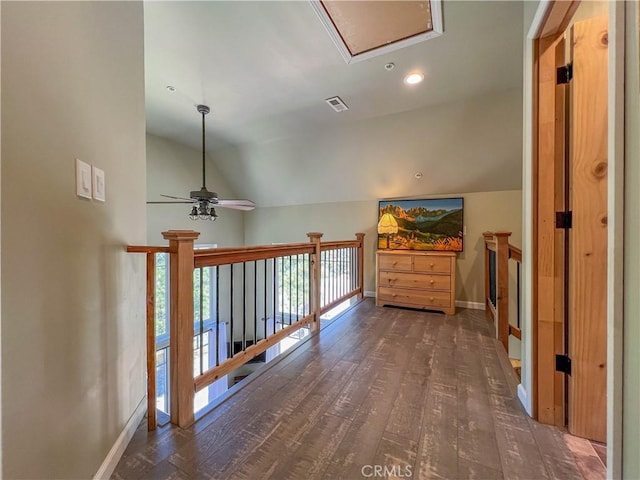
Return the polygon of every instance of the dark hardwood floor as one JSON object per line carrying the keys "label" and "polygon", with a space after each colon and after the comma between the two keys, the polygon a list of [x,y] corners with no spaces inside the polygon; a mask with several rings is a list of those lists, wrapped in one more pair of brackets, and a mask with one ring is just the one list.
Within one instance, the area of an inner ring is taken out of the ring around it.
{"label": "dark hardwood floor", "polygon": [[432,479],[583,479],[559,429],[539,424],[527,416],[515,395],[516,377],[483,311],[459,309],[455,316],[393,308],[378,308],[368,298],[262,373],[187,431],[168,426],[149,434],[143,421],[111,478],[120,479],[340,479],[385,478]]}

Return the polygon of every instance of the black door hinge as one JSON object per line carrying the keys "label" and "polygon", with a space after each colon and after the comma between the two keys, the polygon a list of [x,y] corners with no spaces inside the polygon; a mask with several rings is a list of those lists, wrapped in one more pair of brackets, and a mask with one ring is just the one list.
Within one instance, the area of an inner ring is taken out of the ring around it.
{"label": "black door hinge", "polygon": [[563,84],[567,84],[572,80],[573,76],[573,69],[572,63],[557,68],[557,85]]}
{"label": "black door hinge", "polygon": [[571,359],[566,355],[561,355],[557,354],[555,358],[556,358],[556,363],[555,370],[558,372],[565,373],[571,376]]}
{"label": "black door hinge", "polygon": [[568,229],[572,228],[572,211],[567,211],[565,212],[556,212],[556,218],[555,227],[562,229]]}

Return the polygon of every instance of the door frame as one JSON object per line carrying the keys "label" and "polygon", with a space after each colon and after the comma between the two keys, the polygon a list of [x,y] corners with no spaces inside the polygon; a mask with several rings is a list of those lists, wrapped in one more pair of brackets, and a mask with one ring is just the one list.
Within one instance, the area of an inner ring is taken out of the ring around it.
{"label": "door frame", "polygon": [[[607,320],[607,467],[609,478],[620,478],[622,470],[622,433],[623,281],[623,245],[624,165],[624,2],[609,2],[608,126],[608,201]],[[537,92],[540,79],[538,40],[565,31],[579,2],[541,0],[525,39],[524,53],[523,212],[523,342],[523,359],[522,382],[518,388],[518,396],[530,415],[537,419],[541,407],[538,395],[540,386],[547,387],[550,380],[540,378],[538,359],[541,353],[549,353],[549,344],[539,344],[538,315],[539,298],[545,298],[538,289],[538,254],[540,246],[538,240],[538,180],[536,174],[538,153],[537,142],[539,120],[538,115]]]}
{"label": "door frame", "polygon": [[[565,56],[565,30],[579,2],[563,2],[560,14],[566,22],[553,22],[553,32],[543,28],[542,37],[534,41],[536,82],[534,86],[535,101],[533,114],[536,120],[532,171],[535,183],[533,194],[534,201],[533,234],[534,298],[535,319],[534,386],[535,416],[540,422],[563,427],[566,421],[565,401],[566,397],[565,375],[555,370],[555,354],[566,354],[564,333],[566,329],[565,309],[568,299],[564,288],[567,276],[565,265],[566,245],[564,231],[555,227],[555,212],[566,210],[564,190],[565,172],[565,87],[558,86],[556,80],[557,68],[567,63]],[[552,10],[549,20],[554,18]]]}

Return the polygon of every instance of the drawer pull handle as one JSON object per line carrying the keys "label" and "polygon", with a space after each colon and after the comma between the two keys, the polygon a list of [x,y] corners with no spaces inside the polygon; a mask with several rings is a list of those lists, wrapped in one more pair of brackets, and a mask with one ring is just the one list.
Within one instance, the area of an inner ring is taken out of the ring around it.
{"label": "drawer pull handle", "polygon": [[430,263],[430,267],[434,267],[434,263]]}
{"label": "drawer pull handle", "polygon": [[434,280],[432,278],[429,283],[432,284],[434,284]]}
{"label": "drawer pull handle", "polygon": [[433,302],[434,301],[434,297],[430,297],[430,301]]}

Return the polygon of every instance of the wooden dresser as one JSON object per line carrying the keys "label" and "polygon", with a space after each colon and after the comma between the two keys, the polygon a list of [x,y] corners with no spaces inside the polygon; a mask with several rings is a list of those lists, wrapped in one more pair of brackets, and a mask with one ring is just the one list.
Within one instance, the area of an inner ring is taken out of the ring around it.
{"label": "wooden dresser", "polygon": [[377,281],[376,306],[390,305],[441,311],[449,315],[455,314],[455,266],[456,254],[452,252],[430,252],[399,250],[378,250],[377,255]]}

